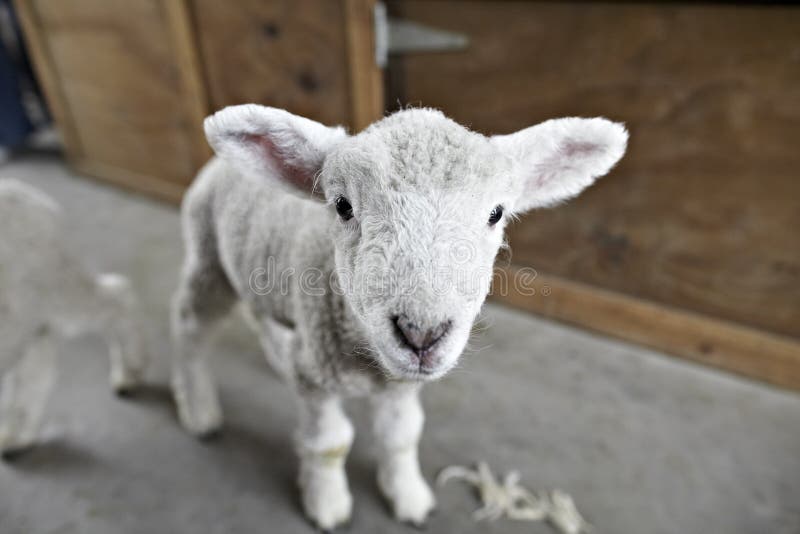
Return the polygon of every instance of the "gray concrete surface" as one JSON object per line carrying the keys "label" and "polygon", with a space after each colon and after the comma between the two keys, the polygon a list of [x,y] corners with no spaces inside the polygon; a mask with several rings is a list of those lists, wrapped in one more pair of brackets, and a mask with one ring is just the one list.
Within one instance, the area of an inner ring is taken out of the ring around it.
{"label": "gray concrete surface", "polygon": [[[800,396],[722,374],[615,341],[490,305],[462,366],[423,394],[429,418],[420,453],[428,477],[447,464],[468,464],[484,458],[497,470],[520,469],[524,483],[531,488],[562,488],[571,493],[598,533],[795,534],[800,533]],[[226,417],[226,431],[213,442],[200,443],[180,431],[167,388],[167,306],[181,256],[176,209],[72,175],[56,156],[28,155],[0,167],[0,177],[17,177],[42,188],[62,203],[69,218],[68,236],[78,254],[93,268],[129,273],[145,302],[154,362],[146,389],[129,400],[112,397],[106,380],[107,364],[101,341],[90,336],[64,342],[61,348],[61,379],[52,397],[44,444],[11,463],[0,465],[0,533],[301,533],[314,531],[300,515],[294,483],[295,460],[289,446],[293,415],[288,391],[268,373],[254,338],[235,317],[221,333],[215,360]],[[368,434],[361,432],[347,465],[357,506],[348,532],[389,534],[414,531],[391,521],[375,487]],[[432,533],[554,533],[548,525],[502,521],[474,524],[469,514],[478,505],[472,491],[455,483],[438,490],[440,509],[428,526]],[[355,402],[352,407],[358,427],[365,428],[364,408]]]}

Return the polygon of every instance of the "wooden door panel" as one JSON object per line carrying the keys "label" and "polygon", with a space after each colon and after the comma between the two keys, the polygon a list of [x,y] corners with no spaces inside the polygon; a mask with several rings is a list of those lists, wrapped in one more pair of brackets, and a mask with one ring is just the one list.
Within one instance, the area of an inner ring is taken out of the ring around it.
{"label": "wooden door panel", "polygon": [[295,113],[329,124],[345,124],[349,121],[348,78],[346,66],[347,52],[342,2],[327,0],[284,0],[265,2],[261,0],[242,0],[235,2],[221,2],[214,0],[194,0],[195,13],[202,56],[206,71],[212,108],[217,109],[230,105],[253,102],[287,109]]}
{"label": "wooden door panel", "polygon": [[154,176],[180,184],[188,184],[194,171],[190,117],[184,111],[182,87],[163,2],[156,0],[129,2],[122,0],[37,0],[31,4],[59,85],[59,92],[70,115],[80,151],[80,159],[102,165],[124,169],[132,173]]}

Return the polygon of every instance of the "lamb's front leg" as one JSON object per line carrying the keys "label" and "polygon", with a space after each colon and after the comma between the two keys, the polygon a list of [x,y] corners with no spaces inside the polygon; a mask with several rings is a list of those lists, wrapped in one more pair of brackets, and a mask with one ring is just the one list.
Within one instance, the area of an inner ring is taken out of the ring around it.
{"label": "lamb's front leg", "polygon": [[299,481],[304,509],[308,517],[322,529],[328,530],[349,521],[352,509],[352,498],[349,490],[344,466],[354,435],[353,426],[344,412],[339,398],[320,394],[309,394],[300,398],[300,420],[296,438],[300,465]]}
{"label": "lamb's front leg", "polygon": [[424,415],[419,398],[419,384],[404,383],[391,385],[373,398],[373,428],[378,449],[378,483],[381,490],[392,505],[396,519],[422,525],[435,506],[435,496],[421,474],[418,458],[418,445],[424,422]]}

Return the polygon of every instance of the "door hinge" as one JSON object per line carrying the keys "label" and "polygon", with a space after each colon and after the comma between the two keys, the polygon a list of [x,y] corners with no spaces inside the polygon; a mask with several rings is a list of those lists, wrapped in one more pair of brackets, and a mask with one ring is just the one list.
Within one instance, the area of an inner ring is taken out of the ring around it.
{"label": "door hinge", "polygon": [[398,54],[426,52],[457,51],[467,48],[469,44],[469,38],[463,34],[435,28],[411,21],[389,17],[384,2],[377,2],[374,9],[375,59],[378,66],[383,69],[387,64],[389,55]]}

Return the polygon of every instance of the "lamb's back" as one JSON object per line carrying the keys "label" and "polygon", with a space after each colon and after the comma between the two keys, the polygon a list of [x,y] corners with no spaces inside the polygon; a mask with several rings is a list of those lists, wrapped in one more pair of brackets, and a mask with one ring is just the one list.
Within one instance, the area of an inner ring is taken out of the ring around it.
{"label": "lamb's back", "polygon": [[[204,246],[212,248],[234,289],[240,298],[248,303],[255,314],[265,313],[287,322],[292,322],[291,297],[280,285],[282,277],[287,281],[285,289],[291,292],[296,285],[295,277],[311,266],[315,268],[318,254],[333,256],[333,246],[329,239],[315,240],[309,249],[309,235],[326,236],[332,219],[322,202],[300,196],[269,177],[245,176],[222,159],[214,158],[202,170],[187,194],[182,208],[185,234],[190,234],[203,226]],[[257,291],[252,287],[254,282],[262,288],[267,281],[266,276],[273,285],[269,291]]]}

